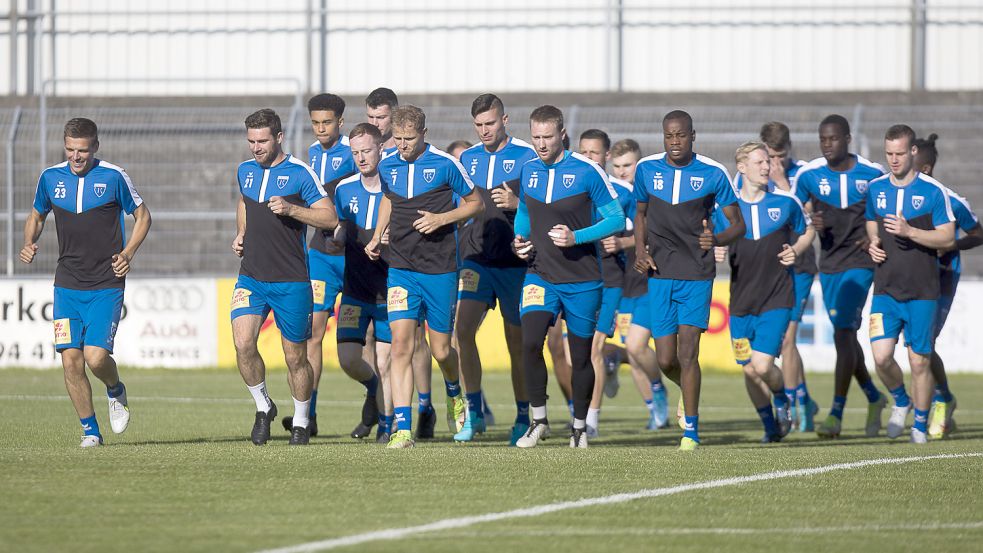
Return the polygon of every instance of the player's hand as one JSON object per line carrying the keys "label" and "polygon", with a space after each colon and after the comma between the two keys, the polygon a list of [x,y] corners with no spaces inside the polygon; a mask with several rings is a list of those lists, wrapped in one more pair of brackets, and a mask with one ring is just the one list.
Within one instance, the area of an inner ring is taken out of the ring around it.
{"label": "player's hand", "polygon": [[370,258],[368,259],[375,261],[379,259],[381,255],[380,241],[373,236],[373,237],[365,247],[364,250],[365,254]]}
{"label": "player's hand", "polygon": [[728,246],[716,246],[713,248],[714,254],[715,262],[720,263],[726,261],[728,253]]}
{"label": "player's hand", "polygon": [[491,197],[493,202],[498,208],[508,210],[517,210],[519,201],[517,197],[507,185],[503,185],[495,188],[491,191]]}
{"label": "player's hand", "polygon": [[19,255],[21,261],[26,264],[31,264],[39,248],[39,246],[35,243],[34,243],[24,245]]}
{"label": "player's hand", "polygon": [[889,233],[904,238],[910,238],[912,228],[908,223],[906,219],[901,215],[888,214],[884,218],[884,228]]}
{"label": "player's hand", "polygon": [[549,232],[548,234],[554,245],[561,248],[568,247],[575,245],[575,240],[573,232],[565,225],[555,225]]}
{"label": "player's hand", "polygon": [[876,263],[883,263],[886,259],[886,252],[880,248],[881,242],[880,238],[875,238],[870,241],[868,248],[868,252],[872,259]]}
{"label": "player's hand", "polygon": [[862,251],[869,251],[870,242],[869,238],[866,236],[861,237],[861,238],[854,242],[855,246]]}
{"label": "player's hand", "polygon": [[646,249],[640,249],[636,248],[636,260],[634,266],[634,268],[637,272],[645,274],[650,270],[657,271],[657,267],[653,259]]}
{"label": "player's hand", "polygon": [[268,205],[271,211],[276,215],[289,217],[293,215],[296,206],[286,201],[281,196],[274,196],[269,199]]}
{"label": "player's hand", "polygon": [[605,253],[611,254],[619,252],[622,248],[618,237],[611,236],[601,240],[601,244],[603,249]]}
{"label": "player's hand", "polygon": [[709,250],[716,245],[716,240],[711,230],[708,226],[708,222],[705,218],[702,222],[703,226],[703,230],[699,236],[699,245],[704,250]]}
{"label": "player's hand", "polygon": [[819,210],[815,210],[811,215],[812,224],[817,233],[821,233],[825,231],[826,225],[824,219],[824,212]]}
{"label": "player's hand", "polygon": [[389,245],[390,231],[388,226],[384,231],[382,235],[380,240],[380,244],[385,245]]}
{"label": "player's hand", "polygon": [[423,234],[430,234],[447,224],[444,220],[443,214],[436,214],[420,210],[416,211],[422,216],[419,219],[415,220],[413,224],[414,229]]}
{"label": "player's hand", "polygon": [[114,274],[117,278],[121,278],[129,272],[130,268],[130,256],[124,252],[121,252],[112,256],[112,266]]}
{"label": "player's hand", "polygon": [[238,234],[233,241],[232,245],[232,249],[235,254],[239,257],[243,257],[244,247],[244,235]]}
{"label": "player's hand", "polygon": [[520,259],[527,260],[531,257],[533,250],[533,245],[531,241],[527,240],[520,235],[516,235],[513,241],[512,245],[516,254]]}
{"label": "player's hand", "polygon": [[777,256],[781,264],[786,267],[791,266],[795,263],[797,255],[794,249],[787,243],[782,245],[782,250]]}

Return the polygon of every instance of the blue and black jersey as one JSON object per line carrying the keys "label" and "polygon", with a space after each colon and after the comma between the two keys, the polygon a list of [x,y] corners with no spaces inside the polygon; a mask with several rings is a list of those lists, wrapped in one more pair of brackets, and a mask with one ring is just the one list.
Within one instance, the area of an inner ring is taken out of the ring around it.
{"label": "blue and black jersey", "polygon": [[[956,238],[960,238],[960,232],[964,233],[968,233],[979,224],[979,220],[967,200],[950,189],[946,188],[953,214],[955,218]],[[957,275],[961,273],[961,258],[959,249],[956,249],[945,253],[939,260],[940,264],[942,270],[951,272]],[[942,294],[946,294],[945,289]]]}
{"label": "blue and black jersey", "polygon": [[855,159],[854,167],[848,171],[840,172],[830,169],[825,158],[819,157],[799,169],[793,184],[793,192],[803,203],[812,202],[813,211],[822,212],[826,230],[818,234],[822,253],[819,263],[819,270],[824,273],[837,273],[856,268],[873,268],[873,263],[867,252],[856,245],[865,241],[864,218],[866,193],[870,182],[884,174],[882,167],[858,155],[851,154]]}
{"label": "blue and black jersey", "polygon": [[876,221],[882,249],[886,252],[886,260],[875,267],[874,280],[874,294],[887,294],[898,301],[938,299],[940,294],[939,265],[936,249],[926,247],[911,240],[888,233],[884,228],[884,217],[889,214],[901,214],[912,228],[931,230],[955,220],[950,204],[947,189],[933,178],[918,173],[913,181],[904,187],[895,186],[888,175],[871,181],[867,190],[865,214],[868,221]]}
{"label": "blue and black jersey", "polygon": [[275,215],[269,208],[268,202],[271,197],[278,196],[290,203],[307,207],[327,196],[314,172],[302,161],[288,154],[281,163],[265,168],[253,159],[240,163],[237,172],[237,180],[246,208],[246,225],[240,274],[265,282],[305,282],[309,280],[305,243],[306,235],[306,225],[291,217]]}
{"label": "blue and black jersey", "polygon": [[690,163],[684,167],[671,166],[664,152],[640,160],[637,166],[634,185],[635,200],[648,204],[646,215],[647,245],[658,270],[651,274],[652,278],[684,280],[706,280],[715,277],[715,265],[712,251],[702,249],[699,245],[699,237],[703,230],[702,220],[710,221],[715,206],[725,207],[735,203],[736,199],[732,185],[724,166],[705,156],[694,154]]}
{"label": "blue and black jersey", "polygon": [[547,167],[538,157],[526,163],[522,168],[519,199],[527,211],[530,225],[530,239],[535,249],[535,254],[529,264],[529,271],[554,284],[594,281],[602,280],[597,247],[593,242],[562,248],[555,246],[548,233],[555,225],[565,225],[572,231],[589,227],[594,223],[596,209],[618,198],[603,170],[595,163],[577,153],[565,151],[561,160]]}
{"label": "blue and black jersey", "polygon": [[455,209],[455,198],[469,195],[474,187],[461,164],[449,154],[427,144],[424,152],[414,161],[408,162],[399,154],[389,155],[381,161],[378,168],[383,191],[392,205],[389,229],[390,235],[390,266],[426,274],[441,274],[457,271],[457,247],[455,225],[447,225],[428,235],[423,234],[414,229],[413,223],[422,216],[418,212],[445,213]]}
{"label": "blue and black jersey", "polygon": [[143,202],[125,171],[116,165],[96,159],[93,166],[86,174],[79,176],[73,173],[67,161],[49,168],[42,172],[38,182],[33,207],[43,217],[54,210],[59,250],[59,255],[54,284],[58,287],[80,290],[91,290],[124,287],[125,279],[116,277],[112,269],[112,256],[118,254],[125,246],[124,214],[132,214]]}
{"label": "blue and black jersey", "polygon": [[[746,227],[746,233],[728,247],[728,261],[731,268],[730,297],[730,311],[732,316],[757,315],[775,309],[791,309],[795,302],[792,268],[781,264],[778,256],[785,244],[792,245],[797,237],[805,232],[807,222],[803,207],[799,200],[788,192],[778,190],[773,192],[767,192],[758,202],[751,203],[738,196],[738,202]],[[729,222],[720,210],[714,213],[715,228],[721,230],[729,227]]]}
{"label": "blue and black jersey", "polygon": [[[602,277],[604,288],[623,288],[624,284],[627,266],[627,258],[624,251],[620,251],[613,253],[607,253],[598,243],[598,250],[600,254]],[[634,214],[635,202],[632,184],[608,175],[608,179],[627,218],[629,211]],[[633,232],[632,223],[626,219],[626,229],[614,236],[621,237],[629,235]]]}
{"label": "blue and black jersey", "polygon": [[485,210],[461,229],[461,258],[491,267],[524,267],[525,263],[512,252],[511,246],[515,212],[502,210],[491,199],[491,191],[500,186],[508,186],[517,196],[521,169],[527,161],[537,157],[535,151],[527,142],[510,137],[504,147],[496,152],[488,152],[483,144],[479,143],[464,151],[461,157],[461,163],[475,185],[475,189],[484,200]]}
{"label": "blue and black jersey", "polygon": [[382,191],[371,192],[364,186],[360,173],[338,182],[335,192],[334,199],[340,222],[345,232],[345,261],[343,294],[369,304],[385,303],[387,295],[388,246],[381,246],[381,259],[373,261],[365,253],[364,249],[373,237],[377,223],[379,205],[383,197]]}
{"label": "blue and black jersey", "polygon": [[[308,151],[309,164],[321,182],[329,198],[334,198],[335,186],[342,180],[356,173],[357,169],[353,159],[348,136],[341,136],[331,148],[326,149],[317,141],[311,144]],[[333,231],[316,229],[309,243],[309,248],[328,254],[326,245],[333,235]]]}

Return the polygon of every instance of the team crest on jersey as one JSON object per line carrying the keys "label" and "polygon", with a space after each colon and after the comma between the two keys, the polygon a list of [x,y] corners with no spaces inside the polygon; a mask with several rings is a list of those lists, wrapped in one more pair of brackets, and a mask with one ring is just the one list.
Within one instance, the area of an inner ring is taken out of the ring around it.
{"label": "team crest on jersey", "polygon": [[857,180],[855,184],[857,191],[861,193],[866,193],[866,192],[868,188],[868,180]]}
{"label": "team crest on jersey", "polygon": [[103,183],[95,183],[93,189],[96,196],[101,198],[105,193],[107,188],[107,184]]}
{"label": "team crest on jersey", "polygon": [[340,166],[342,163],[342,157],[333,157],[331,161],[331,166],[333,170],[337,170]]}
{"label": "team crest on jersey", "polygon": [[691,186],[694,191],[698,191],[702,188],[704,181],[704,177],[691,176],[690,181]]}
{"label": "team crest on jersey", "polygon": [[528,187],[531,188],[536,188],[538,185],[538,172],[533,171],[530,176],[528,182]]}
{"label": "team crest on jersey", "polygon": [[777,222],[781,216],[781,208],[768,208],[768,216],[772,221]]}
{"label": "team crest on jersey", "polygon": [[575,174],[562,174],[562,182],[565,187],[569,188],[574,184],[575,180]]}
{"label": "team crest on jersey", "polygon": [[282,189],[286,186],[288,182],[289,176],[285,175],[281,176],[277,176],[277,184],[278,188]]}
{"label": "team crest on jersey", "polygon": [[424,179],[427,183],[431,183],[434,179],[437,171],[433,168],[427,168],[429,169],[424,169],[423,174]]}
{"label": "team crest on jersey", "polygon": [[924,202],[924,196],[921,196],[915,195],[913,196],[912,197],[912,207],[915,209],[920,209]]}
{"label": "team crest on jersey", "polygon": [[503,170],[507,173],[511,173],[511,172],[514,168],[515,164],[515,160],[503,160],[503,166],[502,164]]}

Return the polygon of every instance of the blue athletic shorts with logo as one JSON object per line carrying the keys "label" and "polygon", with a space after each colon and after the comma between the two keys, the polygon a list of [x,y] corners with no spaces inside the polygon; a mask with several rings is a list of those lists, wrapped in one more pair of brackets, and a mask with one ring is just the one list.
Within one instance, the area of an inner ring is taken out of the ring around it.
{"label": "blue athletic shorts with logo", "polygon": [[862,322],[862,313],[873,279],[874,274],[872,269],[857,268],[837,273],[820,273],[819,277],[822,291],[823,301],[833,328],[858,330]]}
{"label": "blue athletic shorts with logo", "polygon": [[236,283],[231,303],[231,320],[246,315],[259,315],[264,321],[272,310],[275,323],[285,339],[295,343],[306,342],[312,335],[312,288],[308,282],[264,282],[245,275],[240,275]]}
{"label": "blue athletic shorts with logo", "polygon": [[523,317],[530,312],[548,312],[554,314],[554,323],[561,314],[566,324],[566,331],[582,338],[592,338],[595,331],[602,298],[602,284],[600,280],[583,282],[556,284],[550,283],[536,274],[527,273],[523,283],[520,313]]}
{"label": "blue athletic shorts with logo", "polygon": [[390,268],[387,281],[388,288],[387,303],[389,323],[406,318],[427,323],[431,330],[447,334],[453,331],[457,294],[457,272],[434,274],[421,273],[404,269]]}
{"label": "blue athletic shorts with logo", "polygon": [[364,346],[366,342],[367,330],[370,322],[374,324],[374,332],[376,341],[388,343],[392,341],[388,318],[387,307],[385,303],[375,304],[361,301],[346,295],[342,295],[339,311],[336,318],[337,324],[336,338],[338,343],[349,342],[357,342]]}
{"label": "blue athletic shorts with logo", "polygon": [[713,280],[682,280],[649,278],[648,283],[649,325],[653,338],[657,338],[677,333],[679,325],[690,325],[704,330],[708,329]]}
{"label": "blue athletic shorts with logo", "polygon": [[795,272],[793,278],[795,301],[791,314],[791,322],[801,322],[804,311],[807,305],[815,275],[810,273],[802,272]]}
{"label": "blue athletic shorts with logo", "polygon": [[636,317],[635,315],[638,304],[645,301],[646,295],[632,298],[623,297],[620,299],[616,321],[616,331],[622,344],[626,343],[628,332],[632,324],[639,324],[647,329],[644,325],[644,317],[639,317],[640,322],[636,322]]}
{"label": "blue athletic shorts with logo", "polygon": [[614,336],[616,329],[616,315],[620,305],[623,289],[618,287],[604,287],[602,290],[602,301],[598,316],[596,329],[610,338]]}
{"label": "blue athletic shorts with logo", "polygon": [[954,271],[940,271],[941,294],[938,301],[933,335],[936,339],[943,329],[949,313],[951,309],[960,278],[960,272]]}
{"label": "blue athletic shorts with logo", "polygon": [[935,317],[938,300],[912,300],[901,302],[886,294],[878,294],[873,296],[869,322],[871,342],[886,339],[897,339],[903,330],[905,337],[905,343],[916,353],[923,355],[931,355],[933,347],[933,331],[935,327]]}
{"label": "blue athletic shorts with logo", "polygon": [[784,308],[770,310],[756,315],[730,316],[730,330],[733,350],[737,364],[744,365],[750,362],[751,352],[755,351],[777,357],[780,353],[782,341],[790,321],[791,310]]}
{"label": "blue athletic shorts with logo", "polygon": [[313,249],[307,249],[308,266],[313,294],[313,312],[327,312],[329,317],[334,315],[335,300],[342,291],[345,259],[343,255],[332,256]]}
{"label": "blue athletic shorts with logo", "polygon": [[525,267],[507,267],[501,268],[489,267],[473,261],[465,260],[459,274],[458,296],[459,300],[474,300],[485,304],[490,308],[494,308],[497,300],[503,319],[507,322],[516,326],[520,325],[519,309],[520,299],[520,292],[526,271]]}
{"label": "blue athletic shorts with logo", "polygon": [[124,288],[113,288],[94,290],[79,290],[55,287],[53,303],[53,321],[56,350],[60,352],[69,349],[81,349],[85,346],[96,346],[113,352],[114,337],[121,317],[124,295]]}

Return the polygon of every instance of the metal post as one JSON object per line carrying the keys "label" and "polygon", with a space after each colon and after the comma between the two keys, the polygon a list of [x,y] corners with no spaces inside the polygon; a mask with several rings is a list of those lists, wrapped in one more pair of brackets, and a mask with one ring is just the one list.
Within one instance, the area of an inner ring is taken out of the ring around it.
{"label": "metal post", "polygon": [[12,97],[18,94],[18,54],[17,50],[19,38],[18,35],[18,14],[17,10],[18,2],[15,0],[10,2],[10,9],[9,18],[10,24],[9,69],[10,89],[9,93]]}
{"label": "metal post", "polygon": [[910,91],[916,91],[925,90],[926,34],[926,0],[911,0],[911,34],[910,43],[911,47],[910,58]]}
{"label": "metal post", "polygon": [[[50,13],[49,17],[50,23],[49,33],[50,67],[50,77],[54,82],[57,78],[57,70],[56,45],[56,12],[57,14],[56,0],[50,0]],[[56,85],[52,84],[52,94],[57,95]]]}
{"label": "metal post", "polygon": [[327,15],[328,5],[327,0],[321,0],[320,5],[319,30],[320,30],[319,39],[320,54],[319,58],[320,64],[320,88],[319,92],[325,92],[328,90],[327,85],[328,78],[327,39]]}
{"label": "metal post", "polygon": [[38,27],[38,20],[36,0],[27,0],[27,5],[26,54],[25,64],[26,68],[26,95],[34,95],[35,91],[35,85],[37,72],[38,52],[36,41]]}
{"label": "metal post", "polygon": [[312,26],[313,12],[313,0],[308,0],[306,4],[305,29],[305,57],[306,77],[304,85],[309,94],[312,91],[313,79],[313,30]]}
{"label": "metal post", "polygon": [[624,6],[623,0],[617,0],[617,47],[616,54],[617,92],[623,92],[623,78],[624,56],[623,46],[624,44]]}
{"label": "metal post", "polygon": [[614,61],[613,57],[614,45],[613,46],[614,38],[614,2],[617,0],[609,0],[606,4],[604,12],[605,18],[605,23],[604,27],[605,35],[604,47],[605,45],[604,59],[606,63],[605,72],[605,91],[609,92],[615,90]]}
{"label": "metal post", "polygon": [[22,108],[18,105],[15,109],[7,138],[6,151],[6,175],[7,179],[6,200],[7,213],[6,228],[7,254],[7,264],[6,271],[8,276],[12,276],[14,272],[14,222],[15,218],[14,201],[14,187],[15,183],[14,160],[15,152],[14,143],[22,112]]}
{"label": "metal post", "polygon": [[39,172],[44,170],[47,166],[46,161],[46,139],[47,117],[47,91],[49,84],[53,84],[55,80],[44,80],[41,84],[40,90],[39,107],[39,153],[40,163]]}

